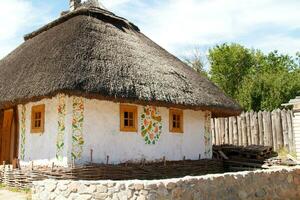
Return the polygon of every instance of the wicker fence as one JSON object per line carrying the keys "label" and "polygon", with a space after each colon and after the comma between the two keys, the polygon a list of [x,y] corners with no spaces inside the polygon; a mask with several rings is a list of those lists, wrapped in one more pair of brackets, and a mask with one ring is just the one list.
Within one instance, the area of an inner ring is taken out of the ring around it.
{"label": "wicker fence", "polygon": [[118,165],[99,165],[95,164],[86,166],[78,166],[70,168],[55,167],[51,168],[39,166],[19,169],[13,169],[13,167],[9,165],[0,166],[0,182],[10,187],[25,188],[31,188],[33,181],[38,181],[47,179],[64,180],[132,180],[136,179],[145,180],[164,179],[182,177],[190,175],[193,176],[218,173],[223,173],[224,171],[223,160],[212,159],[210,160],[198,160],[190,161],[192,160],[174,161],[166,161],[154,163],[126,163]]}
{"label": "wicker fence", "polygon": [[280,149],[283,147],[290,151],[294,151],[294,137],[293,132],[292,117],[293,113],[289,110],[280,110],[278,109],[271,112],[264,111],[256,112],[252,112],[254,111],[243,113],[239,117],[220,118],[216,118],[212,119],[211,123],[213,142],[213,144],[217,145],[226,144],[241,145],[245,146],[250,145],[259,145],[272,146],[275,151]]}

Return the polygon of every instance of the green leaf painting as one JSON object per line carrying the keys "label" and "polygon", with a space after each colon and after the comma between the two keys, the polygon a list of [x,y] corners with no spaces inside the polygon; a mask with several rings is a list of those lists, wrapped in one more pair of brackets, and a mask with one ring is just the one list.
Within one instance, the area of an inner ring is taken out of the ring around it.
{"label": "green leaf painting", "polygon": [[26,108],[23,104],[21,107],[21,122],[20,126],[21,130],[21,141],[20,156],[21,160],[24,160],[25,158],[25,152],[26,136],[26,122],[25,124],[26,120]]}
{"label": "green leaf painting", "polygon": [[211,158],[212,156],[212,148],[211,131],[211,113],[209,112],[205,112],[205,121],[204,128],[205,130],[204,135],[205,151],[204,153],[206,158]]}
{"label": "green leaf painting", "polygon": [[152,106],[147,106],[143,108],[144,112],[144,113],[141,114],[141,134],[144,139],[146,144],[153,145],[155,145],[159,139],[161,135],[162,129],[162,119],[159,112],[157,108]]}
{"label": "green leaf painting", "polygon": [[72,109],[73,107],[72,124],[72,154],[71,152],[72,158],[73,160],[80,159],[82,155],[83,148],[84,142],[83,132],[84,114],[84,103],[83,98],[79,97],[73,97],[73,104]]}
{"label": "green leaf painting", "polygon": [[58,112],[58,128],[56,145],[57,149],[56,150],[56,158],[61,161],[62,161],[63,157],[64,146],[65,132],[65,125],[66,107],[66,98],[64,94],[59,94],[58,97],[57,114]]}

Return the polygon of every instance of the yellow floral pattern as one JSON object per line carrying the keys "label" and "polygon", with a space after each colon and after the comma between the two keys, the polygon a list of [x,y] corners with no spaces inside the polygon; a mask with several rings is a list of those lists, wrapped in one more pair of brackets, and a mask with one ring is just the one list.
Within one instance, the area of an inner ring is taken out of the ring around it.
{"label": "yellow floral pattern", "polygon": [[21,139],[20,156],[21,160],[24,160],[25,158],[25,152],[26,136],[26,122],[25,124],[26,120],[26,108],[23,104],[21,107],[21,122],[20,126],[21,130]]}
{"label": "yellow floral pattern", "polygon": [[204,153],[206,158],[211,158],[212,156],[212,148],[211,131],[211,112],[206,112],[205,115],[205,126],[204,124],[205,128],[204,138],[205,146],[205,151]]}
{"label": "yellow floral pattern", "polygon": [[66,99],[64,94],[59,94],[58,97],[58,104],[57,108],[58,116],[58,129],[56,147],[56,157],[58,160],[62,160],[65,143],[65,125],[66,107]]}
{"label": "yellow floral pattern", "polygon": [[73,111],[72,130],[72,158],[73,160],[80,159],[82,155],[84,142],[83,132],[84,112],[84,103],[83,98],[79,97],[74,97],[73,100]]}
{"label": "yellow floral pattern", "polygon": [[152,106],[146,106],[148,107],[144,107],[144,111],[141,115],[141,127],[142,135],[147,145],[148,144],[156,144],[159,139],[161,135],[162,129],[162,119],[159,112],[157,108]]}

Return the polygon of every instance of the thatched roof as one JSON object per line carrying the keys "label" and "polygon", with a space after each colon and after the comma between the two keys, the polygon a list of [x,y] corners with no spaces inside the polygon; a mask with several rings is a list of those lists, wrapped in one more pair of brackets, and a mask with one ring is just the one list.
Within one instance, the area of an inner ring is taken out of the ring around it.
{"label": "thatched roof", "polygon": [[59,92],[64,92],[71,95],[79,95],[92,98],[105,99],[120,102],[124,102],[186,108],[197,110],[210,110],[219,115],[234,115],[240,113],[240,107],[236,102],[229,98],[217,87],[206,78],[201,76],[192,69],[142,34],[136,26],[126,20],[107,11],[97,8],[80,8],[63,16],[38,30],[25,36],[25,42],[6,57],[0,61],[0,107],[5,107],[53,96]]}

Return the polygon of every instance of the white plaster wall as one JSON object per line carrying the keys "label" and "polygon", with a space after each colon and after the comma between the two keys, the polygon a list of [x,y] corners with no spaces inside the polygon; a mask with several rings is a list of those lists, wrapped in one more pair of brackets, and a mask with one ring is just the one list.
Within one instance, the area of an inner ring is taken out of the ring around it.
{"label": "white plaster wall", "polygon": [[294,113],[293,122],[293,129],[295,141],[295,146],[297,157],[297,158],[300,162],[300,112],[296,112]]}
{"label": "white plaster wall", "polygon": [[119,104],[107,101],[91,100],[85,100],[84,123],[83,131],[85,136],[85,142],[83,154],[83,159],[80,160],[80,163],[89,162],[91,149],[93,150],[93,158],[94,162],[105,163],[108,155],[110,159],[110,163],[117,163],[129,161],[140,161],[145,158],[148,161],[152,161],[162,159],[164,155],[169,160],[182,160],[185,155],[187,159],[198,159],[200,153],[202,158],[204,158],[204,113],[200,111],[184,110],[184,133],[182,134],[169,132],[169,110],[166,108],[159,108],[162,118],[162,126],[163,124],[162,134],[159,141],[154,145],[147,145],[141,135],[140,116],[143,111],[143,106],[138,106],[139,123],[138,132],[120,132]]}
{"label": "white plaster wall", "polygon": [[[96,163],[105,163],[108,155],[110,158],[109,162],[115,164],[130,161],[140,161],[145,158],[148,161],[153,161],[161,159],[165,156],[167,160],[182,160],[184,156],[188,159],[198,159],[201,153],[201,158],[205,158],[204,151],[205,151],[204,142],[204,112],[200,111],[184,110],[184,133],[169,133],[169,109],[161,107],[158,108],[162,117],[162,134],[156,145],[147,145],[141,135],[140,116],[143,111],[143,106],[138,106],[138,132],[133,133],[127,132],[120,132],[120,123],[119,104],[107,101],[94,100],[84,99],[84,114],[83,133],[85,142],[83,148],[82,158],[76,161],[77,164],[82,164],[90,162],[90,156],[91,148],[93,151],[93,161]],[[58,128],[58,115],[57,111],[58,97],[50,99],[45,99],[38,102],[26,104],[26,132],[25,159],[20,163],[24,165],[29,164],[33,160],[35,165],[51,165],[53,161],[57,165],[61,165],[66,166],[71,163],[72,139],[72,103],[73,97],[66,97],[65,142],[64,158],[62,162],[56,160],[56,144]],[[30,134],[31,106],[45,103],[45,132],[42,134]],[[21,116],[21,107],[19,104],[19,116]]]}
{"label": "white plaster wall", "polygon": [[[56,97],[51,99],[44,99],[44,100],[24,105],[26,109],[25,134],[25,155],[24,160],[20,161],[21,165],[29,165],[33,161],[33,165],[51,165],[53,161],[56,165],[63,165],[63,166],[67,165],[67,150],[64,154],[64,158],[61,162],[56,160],[56,142],[58,126],[57,118],[58,120],[57,108],[58,100]],[[30,129],[31,125],[31,110],[32,106],[41,104],[45,104],[45,122],[44,133],[36,133],[32,134]],[[21,112],[22,106],[20,105],[18,106],[19,118],[19,123],[20,127],[19,134],[20,134],[19,138],[19,158],[21,154]]]}

